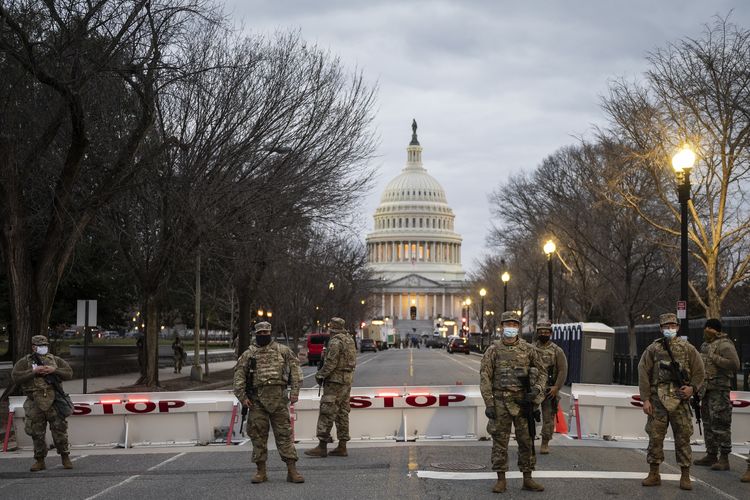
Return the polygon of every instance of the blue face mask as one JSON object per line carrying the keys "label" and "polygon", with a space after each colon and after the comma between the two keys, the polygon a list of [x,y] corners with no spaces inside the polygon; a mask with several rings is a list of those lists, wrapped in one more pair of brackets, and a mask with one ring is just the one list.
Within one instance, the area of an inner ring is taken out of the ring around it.
{"label": "blue face mask", "polygon": [[519,329],[514,327],[503,327],[503,336],[506,338],[513,338],[517,337]]}
{"label": "blue face mask", "polygon": [[666,329],[666,328],[662,330],[662,334],[663,334],[665,338],[671,339],[675,337],[677,333],[677,329]]}

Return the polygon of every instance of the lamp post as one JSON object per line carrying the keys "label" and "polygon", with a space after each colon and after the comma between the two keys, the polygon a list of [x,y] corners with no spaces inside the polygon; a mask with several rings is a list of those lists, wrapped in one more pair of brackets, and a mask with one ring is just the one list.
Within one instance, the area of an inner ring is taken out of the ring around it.
{"label": "lamp post", "polygon": [[507,287],[508,283],[510,280],[510,274],[506,271],[501,275],[501,279],[503,283],[503,312],[507,310]]}
{"label": "lamp post", "polygon": [[687,143],[683,148],[674,155],[672,159],[672,165],[676,173],[678,184],[678,197],[680,205],[680,211],[681,241],[680,248],[681,252],[680,265],[680,300],[685,305],[684,313],[678,309],[678,315],[682,312],[682,317],[680,319],[680,336],[688,336],[688,316],[687,312],[688,292],[688,203],[690,199],[690,172],[695,162],[696,156]]}
{"label": "lamp post", "polygon": [[554,242],[550,239],[544,244],[543,249],[544,253],[547,255],[548,263],[548,318],[551,323],[553,320],[553,287],[552,264],[552,256],[556,250],[556,246]]}
{"label": "lamp post", "polygon": [[487,293],[486,289],[482,288],[479,292],[481,298],[480,303],[480,350],[482,350],[484,342],[484,298]]}

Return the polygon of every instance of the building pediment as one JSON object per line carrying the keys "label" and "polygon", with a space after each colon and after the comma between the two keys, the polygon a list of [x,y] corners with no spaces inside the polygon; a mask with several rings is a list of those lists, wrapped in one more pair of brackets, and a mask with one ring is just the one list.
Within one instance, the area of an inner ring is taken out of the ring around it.
{"label": "building pediment", "polygon": [[446,285],[413,273],[387,283],[387,287],[397,287],[420,288],[443,287]]}

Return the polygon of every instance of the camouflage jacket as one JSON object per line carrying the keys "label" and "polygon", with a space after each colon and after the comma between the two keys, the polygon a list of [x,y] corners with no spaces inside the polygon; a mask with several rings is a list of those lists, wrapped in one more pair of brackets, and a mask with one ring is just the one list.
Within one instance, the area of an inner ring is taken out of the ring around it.
{"label": "camouflage jacket", "polygon": [[356,365],[356,346],[352,337],[348,332],[344,331],[333,336],[329,341],[325,356],[324,363],[320,370],[318,371],[317,376],[324,379],[328,382],[344,384],[352,384],[353,380],[353,375]]}
{"label": "camouflage jacket", "polygon": [[735,376],[735,372],[740,369],[740,363],[735,346],[731,339],[724,333],[719,333],[713,341],[703,343],[700,350],[702,359],[705,367],[705,375],[704,390],[730,389],[731,385],[731,379]]}
{"label": "camouflage jacket", "polygon": [[302,372],[297,357],[289,347],[273,341],[263,348],[252,344],[240,357],[235,368],[233,384],[233,392],[240,402],[246,398],[248,370],[251,364],[251,360],[255,358],[255,370],[253,374],[253,380],[252,387],[255,393],[262,392],[262,387],[280,387],[285,388],[288,384],[291,389],[291,397],[297,397],[302,383]]}
{"label": "camouflage jacket", "polygon": [[[539,354],[544,370],[544,374],[545,382],[547,387],[555,387],[559,389],[563,386],[567,377],[568,366],[567,359],[563,351],[560,347],[550,340],[542,345],[538,340],[534,344]],[[550,386],[549,379],[551,377],[553,382]]]}
{"label": "camouflage jacket", "polygon": [[532,390],[536,389],[538,394],[536,404],[540,403],[544,396],[543,390],[545,386],[544,368],[536,348],[519,337],[514,343],[509,345],[500,340],[494,342],[485,352],[481,361],[480,374],[480,391],[486,406],[493,405],[496,395],[502,397],[509,393],[515,398],[521,397],[524,387],[522,378],[529,377],[529,383]]}
{"label": "camouflage jacket", "polygon": [[[12,370],[11,377],[14,383],[18,384],[21,388],[26,396],[31,400],[41,409],[45,411],[49,409],[54,401],[55,397],[55,389],[46,381],[44,376],[35,375],[32,370],[34,365],[31,355],[26,355],[15,364]],[[61,358],[48,353],[48,354],[41,356],[44,366],[52,366],[56,368],[54,373],[62,380],[68,380],[72,379],[73,373],[72,369],[68,363]]]}
{"label": "camouflage jacket", "polygon": [[[669,366],[671,360],[662,339],[657,339],[647,347],[643,353],[638,366],[639,378],[639,389],[641,400],[646,401],[656,394],[660,388],[663,390],[674,391],[676,387]],[[695,392],[700,387],[704,379],[704,366],[698,351],[687,341],[675,336],[670,342],[670,348],[676,362],[687,372],[690,382]]]}

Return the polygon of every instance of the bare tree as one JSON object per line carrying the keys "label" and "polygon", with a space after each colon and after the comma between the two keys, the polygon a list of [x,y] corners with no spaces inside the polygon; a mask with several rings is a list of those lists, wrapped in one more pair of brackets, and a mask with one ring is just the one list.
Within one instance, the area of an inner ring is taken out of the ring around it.
{"label": "bare tree", "polygon": [[[687,38],[651,53],[647,58],[651,66],[642,85],[619,81],[613,84],[603,106],[612,121],[612,128],[605,134],[622,146],[618,154],[620,176],[613,178],[613,184],[627,204],[654,228],[676,241],[680,233],[679,226],[680,214],[676,200],[675,177],[670,168],[670,157],[685,141],[697,149],[698,161],[692,171],[692,198],[689,206],[690,216],[689,237],[691,254],[700,265],[702,273],[691,275],[690,288],[707,315],[717,318],[722,312],[722,304],[733,288],[750,277],[750,214],[746,191],[750,177],[750,32],[731,23],[726,19],[717,19],[713,25],[707,26],[701,39]],[[647,195],[661,203],[662,209],[655,215],[642,207],[648,199],[627,181],[635,172],[647,172],[654,190]]]}

